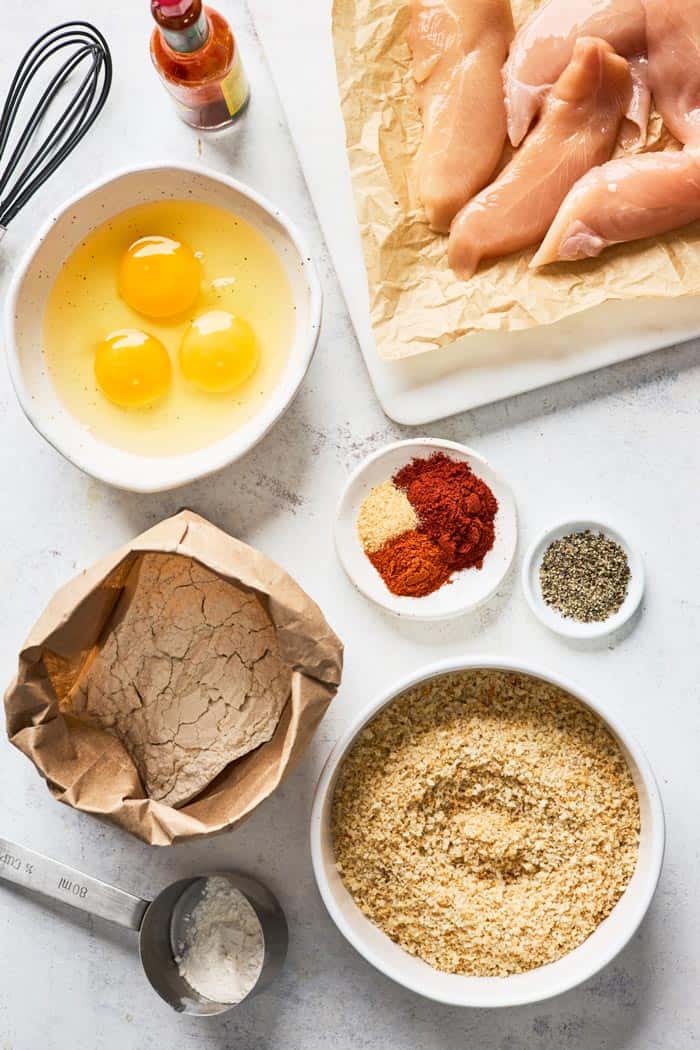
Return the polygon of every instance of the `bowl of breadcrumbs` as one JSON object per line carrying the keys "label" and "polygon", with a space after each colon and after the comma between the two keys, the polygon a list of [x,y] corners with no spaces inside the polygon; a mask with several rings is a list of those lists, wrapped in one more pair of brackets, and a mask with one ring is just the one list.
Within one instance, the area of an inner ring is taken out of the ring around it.
{"label": "bowl of breadcrumbs", "polygon": [[660,874],[664,848],[664,813],[653,772],[641,749],[617,723],[579,689],[553,675],[523,666],[483,660],[437,663],[371,703],[334,747],[317,787],[311,821],[311,847],[316,880],[329,913],[344,936],[376,968],[399,983],[436,1001],[472,1007],[498,1007],[536,1002],[572,988],[608,964],[635,933],[650,904]]}

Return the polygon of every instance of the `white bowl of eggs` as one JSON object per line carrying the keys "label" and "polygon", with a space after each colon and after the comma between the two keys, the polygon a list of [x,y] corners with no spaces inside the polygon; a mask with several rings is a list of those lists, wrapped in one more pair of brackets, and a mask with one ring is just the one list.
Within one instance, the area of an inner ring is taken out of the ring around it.
{"label": "white bowl of eggs", "polygon": [[212,473],[241,457],[266,434],[292,401],[309,366],[320,331],[323,292],[303,237],[277,208],[240,183],[218,173],[187,165],[159,164],[120,172],[90,186],[59,209],[40,231],[14,276],[5,307],[5,340],[11,377],[20,403],[31,423],[56,449],[86,473],[113,486],[141,493],[172,489]]}

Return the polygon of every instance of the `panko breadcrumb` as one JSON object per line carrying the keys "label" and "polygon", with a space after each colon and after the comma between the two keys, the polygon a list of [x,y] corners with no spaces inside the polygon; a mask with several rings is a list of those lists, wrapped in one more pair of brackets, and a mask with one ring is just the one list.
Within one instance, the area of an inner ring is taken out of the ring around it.
{"label": "panko breadcrumb", "polygon": [[336,860],[343,882],[367,917],[406,950],[441,971],[476,976],[505,976],[524,972],[559,959],[585,941],[615,906],[632,876],[638,856],[640,820],[638,795],[621,749],[599,718],[560,688],[518,673],[484,670],[442,675],[408,691],[381,711],[361,733],[341,766],[332,804],[332,827]]}

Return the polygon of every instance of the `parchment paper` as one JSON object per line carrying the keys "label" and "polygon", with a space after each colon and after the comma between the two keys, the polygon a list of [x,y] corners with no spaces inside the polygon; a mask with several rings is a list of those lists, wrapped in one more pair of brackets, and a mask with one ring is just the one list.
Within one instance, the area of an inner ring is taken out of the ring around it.
{"label": "parchment paper", "polygon": [[[315,604],[284,571],[259,552],[233,538],[192,512],[185,511],[160,523],[79,575],[58,591],[30,633],[19,656],[19,674],[4,696],[8,738],[35,764],[55,798],[78,809],[107,818],[148,843],[159,846],[216,833],[236,825],[278,786],[302,753],[337,690],[342,672],[342,645]],[[229,766],[194,800],[178,810],[146,797],[135,765],[117,737],[61,713],[61,704],[93,656],[136,558],[146,551],[166,552],[192,558],[217,574],[257,593],[276,629],[281,654],[292,671],[290,696],[271,740]]]}
{"label": "parchment paper", "polygon": [[[479,331],[513,331],[550,323],[613,299],[631,299],[642,296],[671,297],[700,292],[700,223],[656,239],[608,249],[600,259],[557,265],[537,273],[527,268],[534,249],[483,265],[470,281],[459,281],[447,265],[446,238],[432,232],[425,221],[417,191],[414,160],[423,129],[416,105],[406,34],[409,12],[406,0],[334,0],[333,33],[341,103],[346,127],[347,147],[367,271],[370,311],[378,352],[383,358],[397,359],[429,351]],[[664,129],[657,114],[652,114],[648,149],[677,146]],[[516,25],[520,25],[537,6],[536,0],[512,0]]]}

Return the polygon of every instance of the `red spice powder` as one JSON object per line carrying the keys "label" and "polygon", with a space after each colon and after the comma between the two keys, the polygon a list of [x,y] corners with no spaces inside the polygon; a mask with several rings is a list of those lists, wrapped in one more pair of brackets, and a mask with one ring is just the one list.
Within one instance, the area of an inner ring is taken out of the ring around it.
{"label": "red spice powder", "polygon": [[485,556],[494,544],[495,536],[494,520],[498,509],[498,503],[488,485],[475,475],[467,463],[453,460],[442,452],[436,452],[428,458],[415,458],[393,476],[394,485],[405,491],[419,518],[419,531],[432,539],[446,555],[452,571],[473,567],[481,568]]}
{"label": "red spice powder", "polygon": [[399,596],[422,597],[438,589],[450,578],[452,567],[447,557],[437,544],[426,535],[415,530],[411,530],[385,543],[379,550],[368,554],[369,559],[380,574],[391,592]]}

